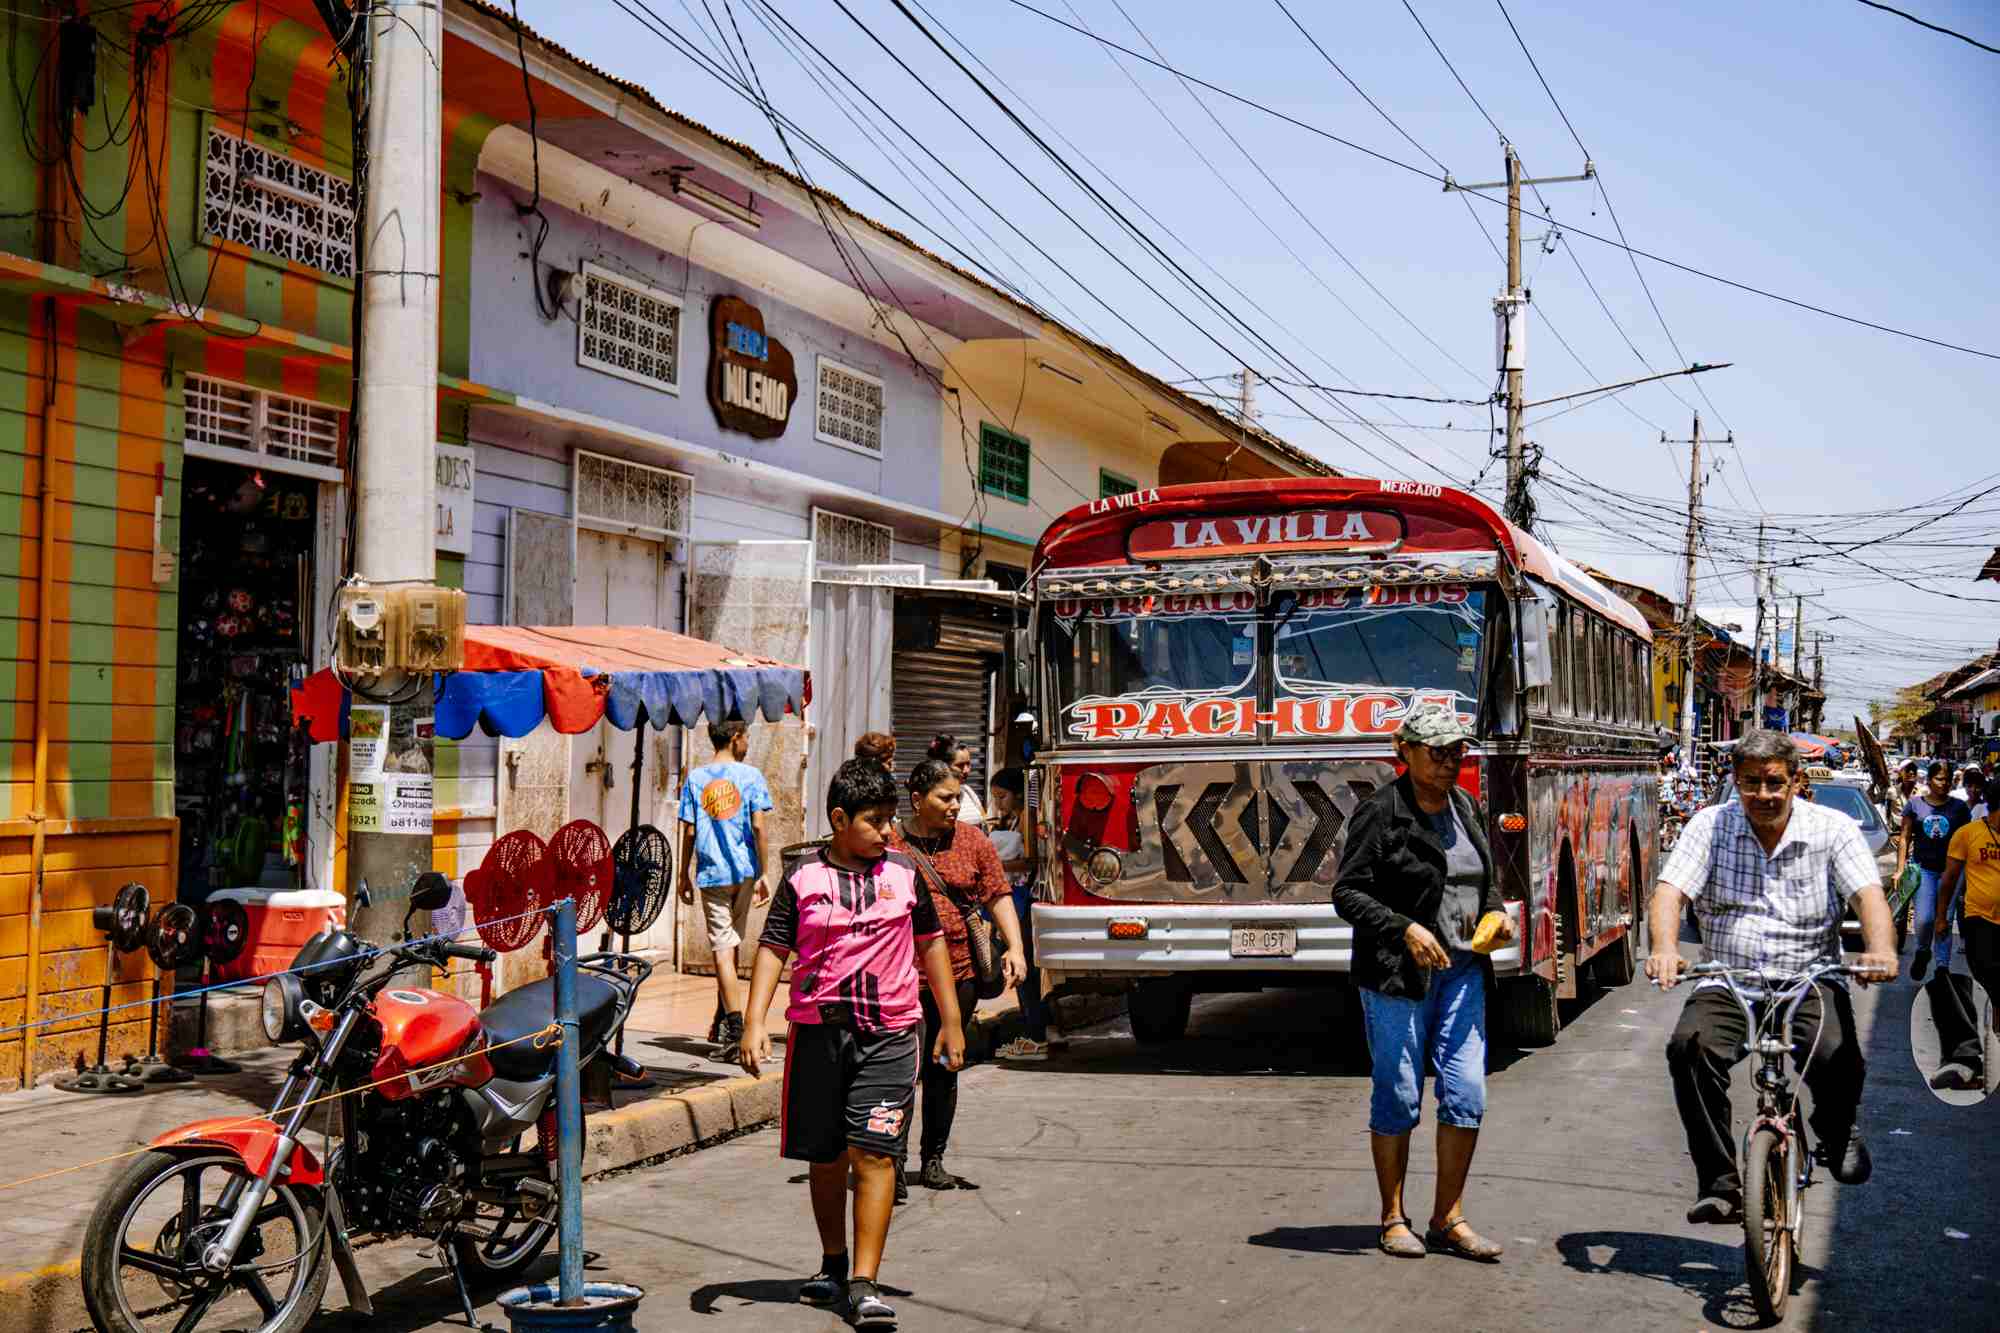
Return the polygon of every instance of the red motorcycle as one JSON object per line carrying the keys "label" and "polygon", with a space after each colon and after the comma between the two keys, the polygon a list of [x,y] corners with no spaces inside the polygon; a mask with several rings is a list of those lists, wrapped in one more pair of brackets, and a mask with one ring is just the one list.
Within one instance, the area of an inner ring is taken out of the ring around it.
{"label": "red motorcycle", "polygon": [[[409,983],[454,960],[492,961],[493,951],[432,936],[378,950],[345,930],[330,930],[305,943],[289,972],[269,979],[263,993],[263,1027],[274,1044],[302,1043],[267,1117],[200,1120],[161,1135],[119,1175],[93,1211],[82,1254],[82,1288],[95,1328],[106,1333],[195,1333],[202,1329],[297,1333],[317,1314],[333,1267],[339,1271],[351,1308],[373,1313],[352,1254],[358,1236],[434,1238],[465,1304],[466,1277],[490,1282],[516,1275],[543,1251],[557,1227],[554,982],[545,979],[514,990],[481,1013],[453,995]],[[653,965],[629,954],[597,954],[578,960],[579,1063],[586,1081],[613,1058],[608,1051]],[[449,881],[432,872],[417,879],[411,910],[436,910],[450,899]],[[303,1142],[315,1120],[321,1122],[323,1157]]]}

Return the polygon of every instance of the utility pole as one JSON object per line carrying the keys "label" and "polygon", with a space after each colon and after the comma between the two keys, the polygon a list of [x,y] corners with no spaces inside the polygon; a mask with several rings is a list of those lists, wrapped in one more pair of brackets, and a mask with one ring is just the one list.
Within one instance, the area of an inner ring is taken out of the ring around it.
{"label": "utility pole", "polygon": [[[1700,417],[1698,412],[1693,414],[1691,438],[1684,442],[1690,445],[1688,504],[1685,544],[1684,596],[1682,622],[1683,643],[1682,714],[1680,720],[1680,743],[1684,767],[1694,767],[1693,747],[1696,713],[1696,683],[1697,651],[1696,620],[1697,550],[1702,477]],[[1670,443],[1662,433],[1662,443]]]}
{"label": "utility pole", "polygon": [[1760,519],[1756,562],[1753,574],[1753,589],[1755,597],[1755,627],[1753,639],[1753,686],[1751,700],[1751,728],[1761,728],[1763,724],[1763,651],[1766,603],[1766,577],[1764,565],[1765,525]]}
{"label": "utility pole", "polygon": [[1254,424],[1256,417],[1256,411],[1254,400],[1255,372],[1244,366],[1239,373],[1239,414],[1242,421],[1246,426]]}
{"label": "utility pole", "polygon": [[1524,179],[1520,159],[1511,144],[1503,141],[1506,177],[1501,181],[1461,186],[1446,175],[1444,190],[1484,191],[1504,187],[1507,193],[1507,258],[1506,290],[1494,301],[1499,369],[1504,373],[1507,420],[1507,466],[1505,512],[1508,519],[1524,529],[1532,526],[1534,513],[1528,483],[1524,430],[1525,314],[1531,296],[1522,284],[1521,187],[1594,180],[1594,164],[1586,158],[1581,175]]}
{"label": "utility pole", "polygon": [[1802,679],[1802,631],[1803,595],[1796,595],[1793,629],[1793,654],[1792,673],[1795,678]]}
{"label": "utility pole", "polygon": [[[441,5],[389,0],[367,11],[369,98],[365,130],[366,168],[357,291],[361,306],[361,345],[357,350],[354,572],[374,584],[428,584],[435,581],[434,508],[440,270],[442,117],[441,74],[433,54],[443,50]],[[356,775],[350,770],[349,889],[367,881],[372,905],[350,907],[350,926],[366,939],[389,940],[400,930],[414,879],[432,868],[432,812],[416,808],[428,787],[399,779],[400,809],[365,821],[354,816]],[[422,685],[395,695],[385,720],[388,753],[420,751],[426,772],[432,771],[432,689],[427,675]],[[373,810],[390,812],[392,799],[378,790]]]}

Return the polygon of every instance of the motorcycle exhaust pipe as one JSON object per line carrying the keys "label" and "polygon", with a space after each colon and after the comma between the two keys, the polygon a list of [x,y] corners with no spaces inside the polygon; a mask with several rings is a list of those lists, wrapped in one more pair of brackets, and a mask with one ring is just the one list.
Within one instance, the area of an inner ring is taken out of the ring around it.
{"label": "motorcycle exhaust pipe", "polygon": [[482,1185],[498,1184],[528,1176],[544,1175],[546,1164],[541,1152],[533,1152],[500,1154],[483,1158],[480,1164],[480,1180]]}

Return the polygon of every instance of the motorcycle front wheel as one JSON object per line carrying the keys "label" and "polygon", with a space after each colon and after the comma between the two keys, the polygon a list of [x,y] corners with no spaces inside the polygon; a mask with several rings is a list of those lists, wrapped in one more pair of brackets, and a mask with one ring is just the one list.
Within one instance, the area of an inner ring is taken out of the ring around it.
{"label": "motorcycle front wheel", "polygon": [[272,1190],[227,1274],[212,1274],[202,1267],[201,1254],[222,1232],[230,1219],[222,1200],[231,1183],[251,1180],[241,1159],[229,1154],[178,1154],[156,1151],[134,1158],[98,1202],[87,1228],[81,1260],[83,1293],[94,1327],[102,1333],[197,1333],[201,1330],[241,1330],[245,1333],[300,1333],[318,1311],[328,1279],[322,1202],[316,1190],[283,1184]]}

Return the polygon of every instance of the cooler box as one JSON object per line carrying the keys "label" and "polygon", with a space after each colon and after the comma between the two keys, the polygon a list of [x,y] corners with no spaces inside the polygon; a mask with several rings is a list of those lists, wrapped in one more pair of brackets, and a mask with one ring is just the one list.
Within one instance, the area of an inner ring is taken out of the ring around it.
{"label": "cooler box", "polygon": [[332,890],[276,890],[253,888],[231,888],[210,892],[207,902],[231,900],[242,904],[250,925],[245,949],[235,960],[214,970],[217,981],[241,981],[271,975],[288,969],[301,946],[320,931],[345,925],[346,897]]}

